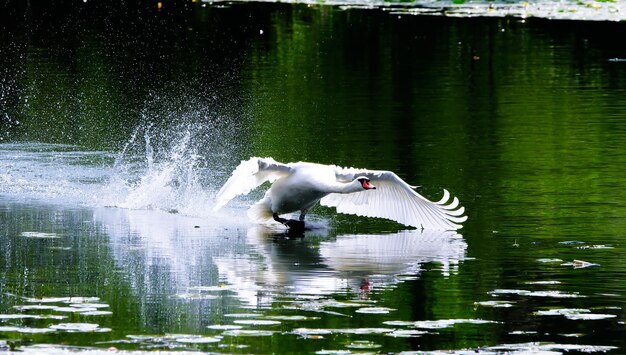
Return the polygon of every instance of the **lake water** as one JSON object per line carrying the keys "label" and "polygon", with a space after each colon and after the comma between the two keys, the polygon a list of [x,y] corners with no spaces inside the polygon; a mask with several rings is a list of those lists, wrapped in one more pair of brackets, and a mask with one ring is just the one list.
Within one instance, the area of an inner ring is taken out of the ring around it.
{"label": "lake water", "polygon": [[[626,352],[626,51],[624,23],[507,18],[457,18],[402,14],[384,9],[297,4],[246,3],[182,4],[105,5],[89,2],[79,4],[30,4],[4,8],[0,36],[0,349],[39,353],[87,351],[201,351],[217,353],[346,353],[350,352],[545,353]],[[317,207],[309,215],[315,228],[298,239],[248,222],[245,209],[263,194],[263,189],[235,200],[219,213],[211,212],[215,193],[240,161],[251,156],[270,156],[279,161],[308,161],[394,171],[430,199],[438,201],[444,188],[460,199],[469,218],[459,233],[410,230],[393,222],[335,214],[332,209]]]}

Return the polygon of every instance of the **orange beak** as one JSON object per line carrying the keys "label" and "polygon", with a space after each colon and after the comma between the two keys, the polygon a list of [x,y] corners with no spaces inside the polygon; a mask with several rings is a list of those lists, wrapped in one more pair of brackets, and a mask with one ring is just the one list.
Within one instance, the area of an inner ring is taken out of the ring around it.
{"label": "orange beak", "polygon": [[365,189],[375,189],[377,188],[368,181],[363,181],[362,186]]}

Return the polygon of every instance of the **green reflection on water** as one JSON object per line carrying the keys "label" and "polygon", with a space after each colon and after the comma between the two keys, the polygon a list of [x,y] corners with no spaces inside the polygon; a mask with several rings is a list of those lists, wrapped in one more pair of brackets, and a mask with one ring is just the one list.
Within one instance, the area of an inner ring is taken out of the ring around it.
{"label": "green reflection on water", "polygon": [[[2,210],[5,232],[0,313],[9,313],[26,297],[97,296],[110,306],[112,316],[99,316],[94,322],[113,331],[100,334],[32,334],[32,342],[108,346],[132,349],[223,349],[212,343],[181,346],[174,337],[154,341],[168,333],[214,336],[222,334],[206,327],[233,323],[224,314],[256,311],[268,316],[311,316],[320,318],[271,326],[272,337],[227,337],[220,342],[228,352],[304,352],[377,344],[387,351],[426,349],[463,349],[529,340],[509,333],[530,330],[554,340],[557,332],[587,333],[576,342],[624,346],[623,325],[610,320],[600,323],[537,319],[534,314],[545,307],[576,308],[610,307],[623,323],[624,287],[625,260],[621,257],[624,225],[624,175],[626,66],[608,59],[624,55],[623,45],[607,39],[606,33],[624,33],[620,24],[519,22],[508,19],[454,19],[423,17],[396,17],[382,11],[299,6],[251,4],[146,14],[148,25],[96,22],[69,36],[67,43],[33,28],[27,37],[19,37],[24,58],[11,57],[2,75],[15,78],[2,88],[11,97],[1,109],[21,124],[2,122],[3,139],[78,144],[92,150],[118,151],[138,125],[187,126],[209,122],[225,126],[238,149],[227,150],[217,165],[223,175],[248,155],[270,156],[283,161],[303,160],[394,170],[434,200],[446,187],[461,199],[470,217],[463,230],[471,259],[446,278],[438,265],[430,262],[411,279],[372,292],[373,306],[395,309],[388,314],[374,315],[336,308],[308,310],[282,308],[285,303],[303,305],[265,283],[259,297],[277,292],[276,302],[253,310],[230,293],[194,298],[178,288],[177,273],[141,257],[143,244],[130,241],[121,248],[137,248],[134,262],[118,258],[104,226],[94,223],[89,212],[59,209],[49,211],[39,205]],[[328,330],[385,327],[384,321],[444,320],[448,319],[488,319],[501,323],[465,324],[409,339],[377,335],[331,334],[316,340],[288,332],[299,327]],[[320,208],[314,212],[331,221],[330,240],[341,234],[399,230],[395,224],[337,215]],[[315,253],[321,243],[310,239],[297,246],[294,241],[272,244],[281,256],[293,254],[283,272],[291,271],[306,258],[310,269],[323,274],[324,266]],[[203,276],[194,274],[196,286],[216,286],[221,282],[210,257],[198,259]],[[491,290],[555,291],[582,296],[570,299],[530,296],[525,292],[494,297]],[[347,287],[326,297],[335,301],[359,301],[360,293]],[[263,254],[244,244],[238,252],[265,267]],[[57,233],[62,239],[20,239],[21,232]],[[210,156],[216,136],[195,142],[199,153]],[[513,307],[502,309],[475,306],[476,301],[510,301]],[[576,258],[601,265],[580,270],[561,265]],[[42,326],[51,320],[23,320],[23,326]],[[26,339],[22,333],[6,332],[1,339]],[[544,285],[525,282],[553,280],[561,282]],[[540,262],[540,258],[559,258],[562,262]],[[615,248],[579,248],[607,244]],[[88,321],[77,315],[70,315],[72,321]],[[205,239],[223,236],[209,231]],[[67,218],[78,222],[64,228]],[[167,142],[167,134],[153,138]],[[573,240],[584,244],[558,244]]]}

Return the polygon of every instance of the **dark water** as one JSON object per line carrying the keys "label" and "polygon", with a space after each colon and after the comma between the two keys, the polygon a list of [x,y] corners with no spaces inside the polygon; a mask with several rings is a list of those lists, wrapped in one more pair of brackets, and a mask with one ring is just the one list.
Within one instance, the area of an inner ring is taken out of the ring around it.
{"label": "dark water", "polygon": [[[51,352],[75,350],[184,350],[229,353],[312,353],[434,351],[501,353],[624,352],[626,292],[625,234],[626,226],[626,46],[620,40],[626,33],[623,23],[407,16],[380,10],[281,4],[166,4],[159,12],[153,4],[115,6],[89,3],[4,6],[0,39],[0,349]],[[263,191],[232,202],[222,213],[211,213],[215,193],[239,161],[250,156],[270,156],[280,161],[307,161],[392,170],[435,201],[444,187],[460,198],[470,217],[459,234],[409,230],[392,222],[340,215],[320,206],[310,213],[315,229],[296,239],[248,223],[244,211]]]}

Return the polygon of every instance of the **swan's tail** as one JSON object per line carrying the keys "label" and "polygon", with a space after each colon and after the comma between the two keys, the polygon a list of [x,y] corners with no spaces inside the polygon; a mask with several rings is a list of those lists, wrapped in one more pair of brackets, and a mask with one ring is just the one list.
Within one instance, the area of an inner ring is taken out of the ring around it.
{"label": "swan's tail", "polygon": [[247,213],[248,217],[252,220],[258,222],[266,222],[273,219],[273,214],[270,208],[271,203],[267,198],[263,198],[263,199],[259,201],[255,204],[251,206]]}

